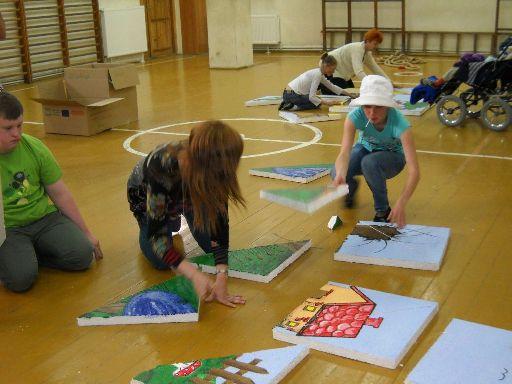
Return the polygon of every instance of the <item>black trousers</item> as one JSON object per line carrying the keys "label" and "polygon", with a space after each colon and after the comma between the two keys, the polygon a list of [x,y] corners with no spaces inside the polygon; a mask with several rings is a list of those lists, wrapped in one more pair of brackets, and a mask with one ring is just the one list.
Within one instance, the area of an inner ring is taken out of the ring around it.
{"label": "black trousers", "polygon": [[[341,88],[354,88],[354,84],[351,79],[349,80],[348,81],[342,78],[336,77],[332,77],[327,77],[327,79],[333,84]],[[335,93],[333,92],[328,88],[322,84],[320,84],[318,89],[325,95],[335,95]]]}

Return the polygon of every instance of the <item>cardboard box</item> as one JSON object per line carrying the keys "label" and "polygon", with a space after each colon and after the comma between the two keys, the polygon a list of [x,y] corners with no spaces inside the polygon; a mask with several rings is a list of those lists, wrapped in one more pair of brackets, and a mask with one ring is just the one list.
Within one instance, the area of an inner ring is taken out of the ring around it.
{"label": "cardboard box", "polygon": [[95,63],[71,68],[66,68],[64,72],[64,80],[56,80],[39,85],[40,97],[33,100],[42,103],[45,128],[47,133],[53,133],[90,136],[111,128],[138,120],[137,92],[138,76],[136,68],[132,65],[123,65]]}
{"label": "cardboard box", "polygon": [[101,99],[114,98],[123,98],[124,100],[120,102],[120,108],[124,108],[126,116],[129,122],[138,120],[138,110],[136,86],[139,82],[137,68],[132,64],[96,63],[64,68],[64,78],[70,99],[91,98]]}

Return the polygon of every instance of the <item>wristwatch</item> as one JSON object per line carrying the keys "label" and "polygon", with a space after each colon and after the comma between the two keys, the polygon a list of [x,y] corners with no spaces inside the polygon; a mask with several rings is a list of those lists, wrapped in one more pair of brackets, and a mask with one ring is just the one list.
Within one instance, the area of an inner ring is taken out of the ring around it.
{"label": "wristwatch", "polygon": [[226,268],[222,268],[220,269],[216,269],[215,275],[220,274],[218,273],[223,273],[227,275],[228,273],[228,269]]}

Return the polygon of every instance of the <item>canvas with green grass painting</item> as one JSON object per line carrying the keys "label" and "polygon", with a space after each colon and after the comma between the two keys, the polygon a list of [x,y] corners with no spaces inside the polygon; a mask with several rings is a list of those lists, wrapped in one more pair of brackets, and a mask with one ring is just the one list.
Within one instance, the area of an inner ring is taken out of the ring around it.
{"label": "canvas with green grass painting", "polygon": [[[308,250],[311,246],[311,240],[304,240],[278,244],[273,244],[238,250],[229,251],[228,256],[228,275],[234,277],[249,280],[267,283],[277,276],[281,272]],[[197,264],[204,272],[211,273],[215,273],[216,269],[213,254],[207,254],[190,258],[191,262]]]}
{"label": "canvas with green grass painting", "polygon": [[260,191],[260,198],[264,199],[307,213],[312,213],[329,203],[347,194],[348,192],[348,186],[346,184],[335,187],[330,185],[325,185],[310,187],[266,190]]}

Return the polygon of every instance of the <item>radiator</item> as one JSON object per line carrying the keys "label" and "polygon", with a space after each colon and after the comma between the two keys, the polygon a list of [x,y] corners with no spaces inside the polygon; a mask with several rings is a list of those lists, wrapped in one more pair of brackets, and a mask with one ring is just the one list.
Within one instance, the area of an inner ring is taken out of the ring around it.
{"label": "radiator", "polygon": [[145,10],[143,5],[130,8],[122,9],[107,9],[101,10],[101,23],[103,42],[103,48],[105,57],[110,58],[127,55],[142,53],[148,50],[146,34]]}
{"label": "radiator", "polygon": [[253,44],[280,44],[280,30],[279,15],[251,15],[252,23],[252,28]]}

